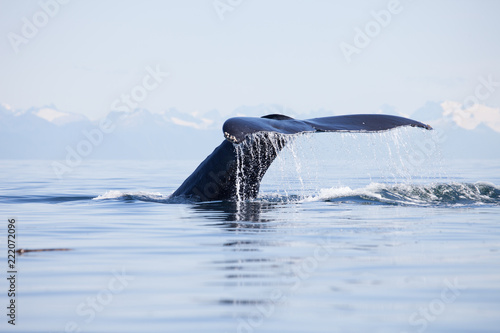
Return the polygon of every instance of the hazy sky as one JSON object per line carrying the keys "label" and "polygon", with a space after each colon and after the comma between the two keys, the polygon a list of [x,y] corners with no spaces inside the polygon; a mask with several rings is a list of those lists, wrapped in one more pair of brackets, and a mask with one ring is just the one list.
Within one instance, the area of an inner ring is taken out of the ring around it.
{"label": "hazy sky", "polygon": [[[427,101],[455,100],[460,102],[475,92],[480,77],[492,76],[494,82],[500,82],[500,1],[420,0],[383,1],[245,0],[110,1],[74,0],[62,5],[55,0],[25,1],[0,0],[0,101],[18,109],[54,103],[59,110],[84,114],[93,119],[103,116],[115,105],[123,105],[122,94],[135,93],[137,105],[158,112],[174,106],[183,112],[219,110],[227,114],[238,106],[275,103],[287,106],[300,113],[323,108],[339,113],[374,113],[384,104],[392,105],[400,112],[409,114]],[[500,85],[482,103],[496,107],[500,107]],[[348,61],[340,46],[348,44],[355,50]],[[158,70],[171,74],[156,81],[149,72]]]}

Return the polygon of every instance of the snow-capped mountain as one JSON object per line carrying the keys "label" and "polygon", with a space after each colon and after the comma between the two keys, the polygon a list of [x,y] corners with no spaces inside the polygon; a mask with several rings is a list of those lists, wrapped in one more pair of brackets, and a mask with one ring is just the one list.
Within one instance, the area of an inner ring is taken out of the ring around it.
{"label": "snow-capped mountain", "polygon": [[429,102],[423,107],[415,111],[410,117],[429,124],[438,131],[440,131],[445,139],[441,144],[441,148],[443,152],[444,156],[467,158],[500,158],[500,109],[478,104],[473,105],[468,108],[457,102],[451,101],[446,101],[439,103]]}
{"label": "snow-capped mountain", "polygon": [[[292,110],[284,106],[263,104],[254,106],[242,106],[236,109],[229,115],[223,115],[217,111],[184,113],[172,107],[159,113],[152,113],[145,109],[137,109],[130,112],[112,111],[104,118],[93,122],[84,116],[59,110],[53,105],[25,110],[17,110],[5,104],[0,104],[0,157],[6,159],[65,159],[71,151],[77,151],[97,159],[106,158],[133,159],[198,158],[202,155],[208,155],[223,139],[221,127],[226,118],[237,116],[259,116],[272,113],[280,113],[304,119],[336,114],[325,110],[313,111],[306,115],[298,115]],[[500,110],[479,104],[465,109],[460,103],[446,101],[440,103],[430,102],[411,114],[411,118],[427,123],[446,134],[442,147],[444,156],[481,158],[490,157],[500,157]],[[388,105],[382,105],[379,113],[397,114],[394,108]]]}
{"label": "snow-capped mountain", "polygon": [[460,103],[448,101],[441,104],[444,111],[443,114],[444,117],[450,117],[455,124],[460,127],[468,130],[472,130],[481,125],[487,126],[496,132],[500,132],[500,109],[477,104],[475,104],[465,109]]}
{"label": "snow-capped mountain", "polygon": [[54,106],[45,106],[41,108],[31,108],[27,110],[20,110],[14,109],[7,105],[3,104],[0,107],[0,156],[5,159],[12,158],[52,158],[56,156],[58,151],[64,151],[64,146],[73,140],[74,134],[80,132],[92,124],[85,116],[58,111]]}
{"label": "snow-capped mountain", "polygon": [[[196,114],[184,114],[173,109],[167,110],[159,114],[152,113],[145,109],[137,109],[130,112],[112,111],[105,117],[96,121],[91,121],[83,115],[74,114],[58,110],[54,105],[24,110],[16,110],[5,104],[0,104],[0,157],[6,159],[12,158],[17,159],[65,159],[69,152],[81,150],[85,156],[85,149],[90,150],[89,158],[118,158],[123,159],[132,158],[156,159],[169,158],[185,158],[198,156],[201,150],[208,155],[215,146],[223,140],[221,129],[222,116],[211,112],[211,118],[200,117]],[[103,121],[108,127],[101,128]]]}
{"label": "snow-capped mountain", "polygon": [[428,121],[433,122],[436,124],[447,124],[456,126],[468,130],[475,130],[480,124],[488,127],[494,131],[500,133],[500,109],[479,104],[475,104],[465,108],[461,103],[452,101],[445,101],[439,104],[437,103],[429,102],[423,107],[413,113],[412,116],[421,121]]}
{"label": "snow-capped mountain", "polygon": [[32,121],[37,122],[41,120],[44,120],[52,124],[59,126],[66,125],[72,123],[89,121],[86,117],[80,114],[76,114],[67,112],[63,112],[57,109],[54,105],[46,106],[39,108],[31,108],[27,110],[17,110],[6,104],[2,103],[0,106],[0,117],[5,120],[9,118],[16,119],[23,119],[24,122]]}

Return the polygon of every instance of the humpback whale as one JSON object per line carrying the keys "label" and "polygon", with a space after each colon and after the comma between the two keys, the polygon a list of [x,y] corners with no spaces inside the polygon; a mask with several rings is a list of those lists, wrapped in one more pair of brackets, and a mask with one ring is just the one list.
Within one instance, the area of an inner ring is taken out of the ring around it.
{"label": "humpback whale", "polygon": [[430,126],[414,120],[397,116],[377,114],[361,114],[324,117],[305,120],[299,120],[280,114],[270,114],[260,118],[252,117],[237,117],[228,119],[223,125],[224,140],[195,170],[172,195],[172,197],[180,196],[200,201],[233,200],[239,201],[255,198],[258,194],[260,183],[265,173],[278,154],[285,146],[290,135],[302,133],[323,132],[380,132],[403,126],[418,127],[431,130]]}

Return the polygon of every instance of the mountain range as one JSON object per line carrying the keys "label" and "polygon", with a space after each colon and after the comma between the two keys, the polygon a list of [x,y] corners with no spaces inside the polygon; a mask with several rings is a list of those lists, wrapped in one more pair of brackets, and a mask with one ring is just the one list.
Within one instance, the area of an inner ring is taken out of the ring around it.
{"label": "mountain range", "polygon": [[[223,115],[217,109],[202,113],[183,113],[172,107],[160,113],[153,113],[145,109],[136,109],[130,112],[111,111],[105,118],[93,121],[82,115],[62,111],[51,105],[23,110],[14,109],[5,104],[0,104],[0,159],[46,159],[61,160],[68,158],[68,154],[78,154],[95,159],[178,159],[199,158],[208,155],[223,139],[221,127],[226,118],[237,116],[260,116],[272,113],[280,113],[303,119],[335,115],[334,111],[318,110],[299,116],[291,109],[278,105],[241,106],[228,115]],[[500,110],[479,104],[465,108],[458,102],[446,101],[444,102],[429,102],[409,115],[413,119],[429,124],[438,131],[444,133],[446,138],[440,146],[445,157],[471,158],[500,158]],[[392,106],[383,105],[378,113],[397,114]]]}

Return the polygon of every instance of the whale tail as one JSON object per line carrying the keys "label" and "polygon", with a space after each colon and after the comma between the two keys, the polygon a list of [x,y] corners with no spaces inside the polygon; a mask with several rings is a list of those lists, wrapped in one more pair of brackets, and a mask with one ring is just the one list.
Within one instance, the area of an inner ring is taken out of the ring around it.
{"label": "whale tail", "polygon": [[255,198],[258,194],[261,180],[271,164],[286,144],[290,134],[339,131],[344,132],[379,132],[402,126],[419,127],[430,130],[431,126],[406,118],[387,115],[355,115],[337,116],[304,120],[299,120],[283,115],[273,114],[258,118],[239,117],[228,119],[223,126],[223,130],[226,140],[213,151],[171,196],[182,196],[203,201],[226,200],[244,200]]}
{"label": "whale tail", "polygon": [[251,136],[239,144],[232,143],[226,140],[211,153],[183,183],[173,194],[173,196],[184,196],[203,201],[234,199],[240,201],[255,198],[259,191],[261,180],[269,167],[286,143],[287,138],[281,134],[269,132],[263,132]]}

